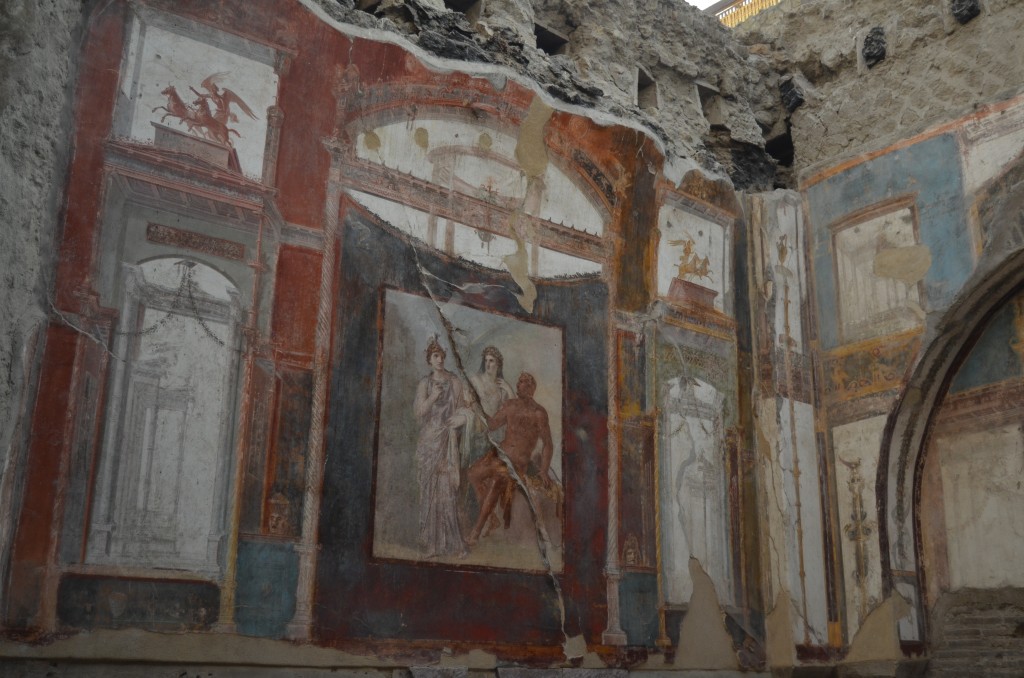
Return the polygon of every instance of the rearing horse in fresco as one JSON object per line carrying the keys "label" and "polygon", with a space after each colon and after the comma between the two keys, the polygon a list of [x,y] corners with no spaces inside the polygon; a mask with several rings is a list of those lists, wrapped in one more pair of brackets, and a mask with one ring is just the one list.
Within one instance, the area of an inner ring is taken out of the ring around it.
{"label": "rearing horse in fresco", "polygon": [[160,119],[161,124],[169,117],[177,118],[186,125],[189,132],[226,146],[232,146],[231,135],[241,136],[237,130],[229,127],[229,123],[238,121],[238,117],[232,110],[233,105],[252,120],[259,119],[242,98],[230,89],[220,87],[218,83],[227,73],[213,73],[201,82],[204,93],[193,87],[189,88],[198,98],[190,105],[185,102],[172,84],[160,92],[167,97],[167,105],[155,107],[152,111],[164,110],[166,114]]}
{"label": "rearing horse in fresco", "polygon": [[160,120],[161,124],[169,117],[177,118],[186,125],[189,132],[194,132],[195,128],[202,125],[197,119],[197,111],[186,104],[179,94],[173,85],[167,87],[160,93],[167,97],[167,104],[163,106],[158,106],[152,109],[152,113],[163,109],[165,113]]}
{"label": "rearing horse in fresco", "polygon": [[207,98],[201,96],[193,102],[195,109],[195,114],[196,124],[202,128],[207,138],[230,147],[231,145],[230,135],[241,136],[236,130],[230,128],[215,115],[211,109]]}

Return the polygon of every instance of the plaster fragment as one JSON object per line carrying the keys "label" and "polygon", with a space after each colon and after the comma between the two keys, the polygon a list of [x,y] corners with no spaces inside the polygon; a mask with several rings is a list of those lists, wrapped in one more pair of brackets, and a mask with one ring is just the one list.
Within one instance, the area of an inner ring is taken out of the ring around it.
{"label": "plaster fragment", "polygon": [[932,261],[930,249],[927,245],[915,245],[911,246],[886,248],[878,251],[875,256],[873,271],[876,276],[895,279],[910,285],[920,282],[925,276],[930,268]]}
{"label": "plaster fragment", "polygon": [[516,237],[517,247],[516,253],[503,257],[503,262],[511,274],[514,281],[522,290],[522,294],[514,294],[517,300],[525,311],[532,313],[537,294],[536,287],[529,276],[529,257],[523,238]]}
{"label": "plaster fragment", "polygon": [[429,147],[429,133],[427,129],[419,126],[414,133],[414,140],[417,146],[426,151]]}
{"label": "plaster fragment", "polygon": [[378,152],[381,147],[381,141],[378,135],[373,131],[367,131],[363,136],[363,140],[364,146],[369,150]]}
{"label": "plaster fragment", "polygon": [[577,635],[570,638],[567,638],[563,644],[563,653],[567,659],[574,659],[582,657],[587,653],[587,643],[583,635]]}
{"label": "plaster fragment", "polygon": [[440,666],[460,666],[465,667],[471,670],[492,670],[498,664],[498,660],[496,656],[488,652],[478,649],[474,649],[467,653],[460,653],[449,656],[442,656],[439,663]]}
{"label": "plaster fragment", "polygon": [[765,619],[766,635],[766,649],[767,663],[769,667],[791,667],[796,663],[795,640],[793,636],[793,602],[788,591],[783,589],[776,598],[774,607]]}
{"label": "plaster fragment", "polygon": [[515,157],[527,177],[532,178],[543,177],[547,169],[548,163],[547,149],[544,137],[544,128],[555,110],[542,101],[539,97],[535,97],[532,101],[526,117],[521,125],[517,144],[515,150]]}
{"label": "plaster fragment", "polygon": [[725,625],[724,614],[719,604],[714,584],[697,559],[691,556],[689,560],[689,571],[693,584],[693,589],[688,610],[680,626],[679,644],[675,662],[675,668],[692,669],[740,669],[731,635]]}
{"label": "plaster fragment", "polygon": [[890,659],[897,660],[903,658],[897,624],[898,620],[907,616],[911,611],[909,603],[898,593],[894,593],[871,611],[862,623],[851,644],[850,651],[846,658],[847,662],[870,661]]}

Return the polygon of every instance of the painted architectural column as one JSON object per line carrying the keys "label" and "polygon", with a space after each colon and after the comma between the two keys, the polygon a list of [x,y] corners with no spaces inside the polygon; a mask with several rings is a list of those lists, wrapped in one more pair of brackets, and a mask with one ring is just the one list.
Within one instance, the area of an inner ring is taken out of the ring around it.
{"label": "painted architectural column", "polygon": [[335,165],[330,171],[323,217],[324,236],[313,366],[313,392],[308,455],[306,465],[306,484],[302,510],[302,539],[294,546],[299,558],[299,566],[295,613],[286,630],[287,637],[296,640],[309,640],[312,629],[312,604],[315,582],[320,511],[319,504],[325,464],[325,424],[330,371],[331,332],[334,304],[333,288],[334,284],[342,189],[340,183],[340,173]]}

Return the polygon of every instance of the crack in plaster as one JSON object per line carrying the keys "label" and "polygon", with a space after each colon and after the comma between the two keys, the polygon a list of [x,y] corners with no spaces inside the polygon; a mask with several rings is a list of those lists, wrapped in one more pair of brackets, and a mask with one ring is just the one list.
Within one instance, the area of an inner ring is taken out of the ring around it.
{"label": "crack in plaster", "polygon": [[[570,638],[566,630],[566,610],[563,590],[549,556],[552,545],[533,497],[525,481],[517,472],[511,460],[500,444],[492,438],[487,430],[487,441],[493,446],[500,460],[506,467],[510,477],[516,484],[525,497],[534,524],[538,548],[548,578],[555,592],[558,604],[563,653],[567,660],[584,656],[577,647],[572,646],[580,644],[574,638]],[[417,249],[413,246],[413,252],[422,284],[437,312],[452,350],[454,361],[458,374],[475,396],[471,406],[476,416],[480,417],[483,421],[488,421],[480,403],[480,397],[466,372],[461,354],[456,341],[456,335],[462,333],[444,313],[443,305],[437,298],[434,291],[428,283],[428,279],[438,280],[458,289],[462,288],[431,273],[421,263]],[[522,303],[520,296],[500,285],[488,285],[502,288],[512,294]],[[532,312],[532,302],[527,310]]]}
{"label": "crack in plaster", "polygon": [[[770,496],[780,517],[784,519],[787,514],[779,490],[784,487],[784,476],[788,471],[781,462],[781,447],[767,441],[778,439],[779,432],[774,399],[766,398],[760,401],[756,425],[758,434],[766,439],[763,447],[774,451],[778,458],[776,463],[771,463],[771,451],[757,461],[762,468],[762,478],[766,468],[770,479],[767,484],[770,491]],[[771,527],[770,519],[766,535],[769,547],[773,551],[777,566],[769,568],[769,577],[775,579],[775,586],[779,591],[777,602],[783,595],[792,603],[792,597],[783,577],[782,564],[786,563],[786,569],[789,570],[789,558],[784,558]],[[803,623],[804,627],[817,637],[818,633],[811,624],[809,618],[794,604],[790,604],[791,612]]]}

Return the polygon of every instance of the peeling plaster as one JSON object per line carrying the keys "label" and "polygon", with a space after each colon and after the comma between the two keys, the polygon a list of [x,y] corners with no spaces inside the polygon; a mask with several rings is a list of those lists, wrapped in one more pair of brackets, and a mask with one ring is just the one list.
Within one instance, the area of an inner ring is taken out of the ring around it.
{"label": "peeling plaster", "polygon": [[861,625],[851,644],[850,650],[846,658],[847,662],[887,660],[902,660],[903,654],[901,649],[897,624],[898,620],[907,616],[911,611],[910,605],[899,593],[894,593],[871,611]]}
{"label": "peeling plaster", "polygon": [[888,248],[879,250],[874,257],[874,272],[876,276],[896,279],[908,285],[915,284],[923,280],[931,266],[932,261],[930,248],[924,244],[911,246]]}
{"label": "peeling plaster", "polygon": [[690,669],[739,669],[739,664],[731,637],[725,625],[723,612],[719,604],[714,584],[697,559],[692,556],[689,560],[689,571],[693,584],[693,589],[688,610],[680,625],[679,642],[675,663],[675,668]]}
{"label": "peeling plaster", "polygon": [[495,668],[499,663],[497,657],[492,654],[479,649],[475,649],[467,653],[452,654],[444,653],[437,665],[443,667],[465,667],[469,669],[486,670]]}
{"label": "peeling plaster", "polygon": [[414,140],[417,146],[424,150],[429,149],[429,133],[427,129],[423,127],[418,127],[414,133]]}
{"label": "peeling plaster", "polygon": [[545,142],[545,127],[555,110],[538,98],[533,98],[526,117],[522,123],[515,152],[515,157],[526,175],[530,179],[543,177],[547,169],[548,163],[547,148]]}
{"label": "peeling plaster", "polygon": [[367,131],[363,136],[364,144],[366,148],[372,151],[378,151],[381,147],[381,141],[378,135],[373,131]]}
{"label": "peeling plaster", "polygon": [[782,589],[776,599],[774,607],[765,619],[766,633],[766,648],[767,666],[772,667],[791,667],[796,663],[795,644],[795,639],[793,635],[793,602],[788,590]]}
{"label": "peeling plaster", "polygon": [[515,253],[502,258],[515,283],[521,288],[522,293],[514,295],[522,308],[532,314],[537,294],[537,290],[529,275],[529,256],[523,237],[516,237],[517,249]]}

